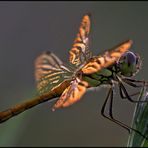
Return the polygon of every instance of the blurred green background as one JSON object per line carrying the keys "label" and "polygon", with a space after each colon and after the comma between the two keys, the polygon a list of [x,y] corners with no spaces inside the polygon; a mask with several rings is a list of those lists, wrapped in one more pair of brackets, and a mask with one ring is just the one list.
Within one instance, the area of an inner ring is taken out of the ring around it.
{"label": "blurred green background", "polygon": [[[132,49],[132,51],[140,54],[143,63],[141,71],[137,74],[136,78],[144,80],[147,79],[148,69],[147,70],[148,56],[148,2],[97,2],[44,2],[7,2],[1,1],[0,4],[0,84],[0,110],[4,110],[11,106],[29,98],[33,98],[36,93],[34,74],[34,59],[43,51],[48,50],[53,52],[65,62],[68,62],[68,50],[72,47],[73,41],[76,36],[83,15],[89,11],[92,15],[90,43],[90,48],[95,55],[104,50],[111,48],[128,39],[132,39],[134,42]],[[102,88],[98,90],[88,91],[80,101],[72,106],[52,112],[51,108],[55,101],[51,103],[47,102],[33,108],[1,124],[0,125],[0,146],[126,146],[128,136],[128,132],[122,128],[101,116],[101,107],[105,99],[108,88]],[[114,106],[114,113],[116,118],[119,119],[125,123],[130,124],[135,105],[125,100],[121,100],[117,88]]]}

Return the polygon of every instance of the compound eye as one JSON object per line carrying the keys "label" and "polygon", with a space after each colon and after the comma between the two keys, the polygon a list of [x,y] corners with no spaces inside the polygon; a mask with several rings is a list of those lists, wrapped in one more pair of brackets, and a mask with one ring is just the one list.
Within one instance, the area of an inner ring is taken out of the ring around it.
{"label": "compound eye", "polygon": [[118,63],[118,65],[122,75],[127,76],[131,76],[137,72],[139,63],[140,60],[138,56],[132,52],[128,51],[130,52],[127,52],[124,54],[123,55],[120,59]]}
{"label": "compound eye", "polygon": [[124,56],[126,56],[127,62],[127,63],[129,66],[131,65],[135,66],[133,65],[137,65],[135,64],[139,61],[137,61],[137,57],[134,53],[130,52],[129,52]]}

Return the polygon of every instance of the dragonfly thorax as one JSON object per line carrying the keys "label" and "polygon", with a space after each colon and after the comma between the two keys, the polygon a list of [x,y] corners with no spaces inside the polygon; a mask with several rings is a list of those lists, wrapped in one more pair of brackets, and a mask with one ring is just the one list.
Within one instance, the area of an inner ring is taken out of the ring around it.
{"label": "dragonfly thorax", "polygon": [[85,74],[81,73],[81,75],[82,79],[88,82],[91,87],[95,87],[100,85],[103,84],[110,84],[112,80],[117,81],[116,76],[117,75],[121,76],[130,77],[136,74],[139,70],[141,66],[141,62],[140,57],[136,54],[132,52],[128,51],[129,52],[124,53],[119,60],[112,65],[99,71],[95,73],[89,74]]}
{"label": "dragonfly thorax", "polygon": [[102,69],[102,70],[92,74],[86,74],[88,75],[84,74],[82,75],[82,79],[88,82],[89,86],[91,87],[95,87],[99,86],[103,84],[110,84],[111,80],[115,79],[114,78],[114,73],[115,73],[117,72],[113,71],[112,70],[114,66],[113,67],[107,68]]}

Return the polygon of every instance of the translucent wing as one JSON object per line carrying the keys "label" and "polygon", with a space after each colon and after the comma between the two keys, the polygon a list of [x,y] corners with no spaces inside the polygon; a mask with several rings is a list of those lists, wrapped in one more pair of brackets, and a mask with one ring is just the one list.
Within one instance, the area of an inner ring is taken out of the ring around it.
{"label": "translucent wing", "polygon": [[64,91],[59,99],[55,104],[53,107],[53,111],[54,110],[57,108],[65,107],[69,106],[78,101],[79,101],[86,91],[87,86],[88,88],[88,83],[86,81],[82,81],[78,79],[77,79],[73,81],[72,81],[70,86],[67,87]]}
{"label": "translucent wing", "polygon": [[115,48],[111,50],[109,50],[102,54],[103,55],[96,56],[89,60],[89,62],[82,68],[82,72],[85,74],[91,74],[96,72],[102,69],[111,65],[116,61],[118,61],[119,58],[131,47],[132,43],[132,41],[130,40],[127,41],[121,44]]}
{"label": "translucent wing", "polygon": [[63,65],[62,61],[54,54],[50,52],[43,52],[40,56],[39,55],[35,61],[35,76],[37,83],[37,88],[39,92],[41,94],[49,91],[58,86],[66,79],[71,77],[71,71]]}
{"label": "translucent wing", "polygon": [[72,48],[69,52],[70,56],[69,54],[69,61],[73,64],[77,66],[78,66],[89,60],[92,56],[92,54],[89,50],[89,40],[90,24],[90,14],[87,14],[83,16],[82,21],[80,25],[79,31],[76,38],[75,37],[74,43]]}

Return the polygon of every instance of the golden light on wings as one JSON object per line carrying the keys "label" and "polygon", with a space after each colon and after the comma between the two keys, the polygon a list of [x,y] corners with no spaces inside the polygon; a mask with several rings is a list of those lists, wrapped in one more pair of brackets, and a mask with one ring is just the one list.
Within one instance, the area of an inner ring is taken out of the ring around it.
{"label": "golden light on wings", "polygon": [[69,106],[80,100],[86,91],[87,87],[88,87],[88,83],[85,81],[79,80],[81,79],[77,79],[73,81],[71,85],[66,88],[59,99],[55,104],[52,109],[54,111],[55,109]]}
{"label": "golden light on wings", "polygon": [[87,14],[83,16],[82,21],[80,25],[79,31],[76,38],[75,37],[74,43],[72,48],[69,52],[69,61],[73,64],[78,66],[78,65],[82,64],[89,59],[92,55],[90,51],[89,50],[89,41],[90,25],[90,14]]}
{"label": "golden light on wings", "polygon": [[90,60],[82,69],[82,72],[85,74],[91,74],[97,72],[102,69],[107,67],[111,65],[116,61],[131,47],[132,43],[132,41],[130,40],[127,41],[121,44],[115,48],[111,50],[106,50],[108,51],[104,52],[104,54],[97,56],[96,56],[91,59]]}
{"label": "golden light on wings", "polygon": [[45,93],[54,89],[60,85],[62,85],[60,84],[66,80],[64,79],[70,78],[72,74],[72,73],[69,69],[65,67],[60,59],[54,54],[50,52],[44,52],[36,58],[35,63],[35,76],[37,84],[37,89],[40,94],[41,94]]}

